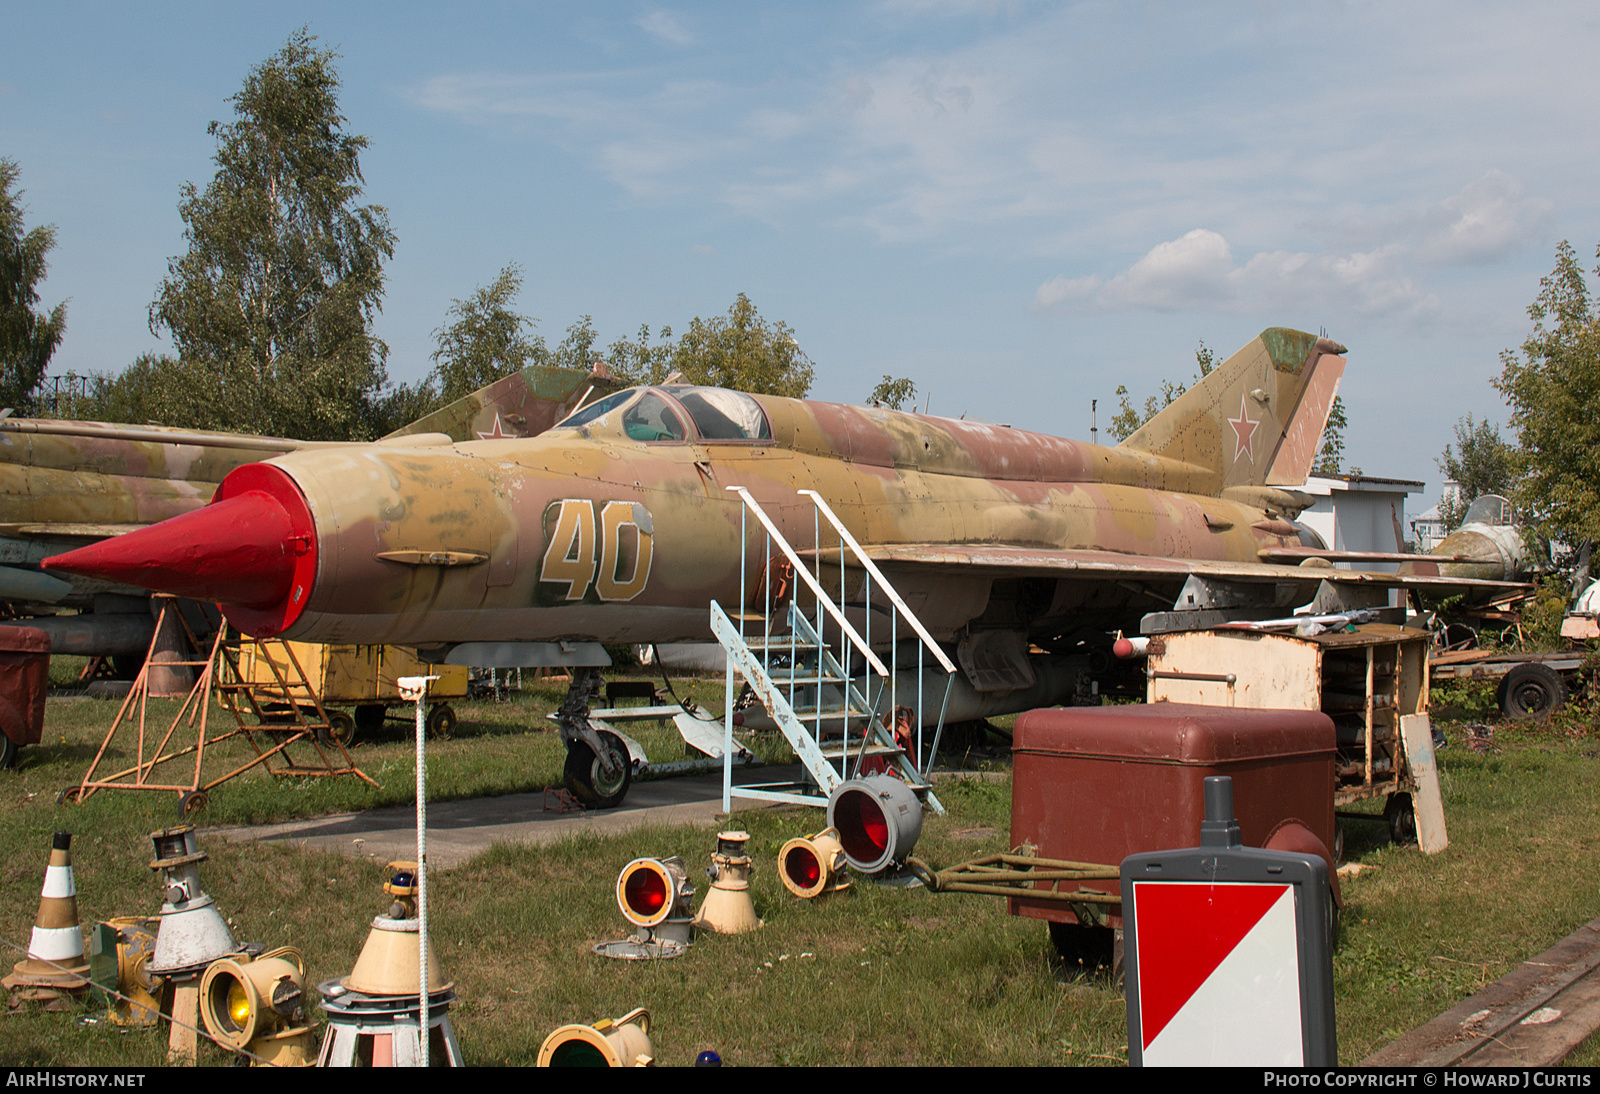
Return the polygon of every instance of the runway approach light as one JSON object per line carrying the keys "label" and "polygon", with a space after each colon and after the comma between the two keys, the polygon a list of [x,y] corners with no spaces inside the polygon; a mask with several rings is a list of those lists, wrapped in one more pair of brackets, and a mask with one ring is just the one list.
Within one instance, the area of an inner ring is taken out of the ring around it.
{"label": "runway approach light", "polygon": [[649,1037],[650,1015],[646,1008],[638,1008],[621,1017],[599,1021],[592,1026],[573,1024],[560,1027],[547,1037],[541,1046],[536,1067],[633,1067],[654,1066],[653,1046]]}
{"label": "runway approach light", "polygon": [[640,930],[629,939],[597,944],[593,951],[603,956],[626,959],[661,959],[681,956],[692,942],[694,928],[691,909],[695,889],[688,880],[685,865],[679,856],[664,858],[640,858],[628,863],[619,874],[616,884],[617,901],[623,915]]}
{"label": "runway approach light", "polygon": [[90,958],[91,978],[97,988],[112,988],[117,994],[104,993],[107,1008],[105,1020],[114,1025],[133,1028],[150,1027],[158,1023],[165,980],[149,973],[147,967],[154,952],[159,919],[144,917],[118,917],[92,925],[90,936]]}
{"label": "runway approach light", "polygon": [[828,828],[811,836],[794,838],[785,843],[779,852],[779,878],[792,893],[803,899],[813,899],[826,893],[848,888],[850,883],[844,872],[846,857],[836,829]]}
{"label": "runway approach light", "polygon": [[160,875],[164,897],[154,955],[148,965],[151,974],[175,978],[197,978],[211,962],[242,950],[215,904],[199,885],[198,865],[209,857],[198,849],[194,825],[183,825],[151,833],[155,856],[148,866]]}
{"label": "runway approach light", "polygon": [[82,995],[89,986],[89,967],[78,917],[70,850],[71,833],[55,832],[41,893],[41,898],[26,957],[14,965],[13,970],[0,984],[10,991],[14,1001],[27,1000],[43,1004],[46,1009],[67,1009],[72,999]]}
{"label": "runway approach light", "polygon": [[905,783],[887,774],[842,782],[831,794],[827,809],[829,827],[837,831],[846,859],[851,867],[865,874],[877,874],[903,862],[913,849],[920,834],[922,822],[921,802]]}
{"label": "runway approach light", "polygon": [[[351,974],[317,985],[329,1023],[319,1055],[318,1066],[397,1067],[420,1066],[422,1059],[420,973],[420,935],[416,907],[416,863],[407,861],[388,862],[383,890],[391,899],[385,914],[372,918],[370,934]],[[445,981],[430,944],[428,952],[428,1056],[431,1065],[466,1066],[447,1014],[456,997],[451,983]]]}
{"label": "runway approach light", "polygon": [[255,958],[237,955],[217,961],[207,969],[200,984],[201,1012],[207,1031],[219,1041],[252,1054],[251,1066],[309,1066],[315,1038],[303,1010],[304,960],[298,950],[284,946]]}
{"label": "runway approach light", "polygon": [[206,968],[217,959],[243,952],[213,901],[200,886],[197,866],[209,857],[199,850],[194,825],[182,825],[151,833],[155,856],[148,866],[160,876],[164,895],[154,952],[146,967],[149,974],[166,978],[171,992],[168,1059],[193,1065],[198,1062],[198,1043],[195,1028],[201,1023],[199,981]]}
{"label": "runway approach light", "polygon": [[712,864],[706,872],[713,885],[694,920],[695,927],[724,934],[740,934],[759,928],[764,924],[756,914],[749,890],[749,878],[753,869],[750,857],[744,851],[750,836],[743,831],[726,831],[718,834],[716,848],[712,855]]}

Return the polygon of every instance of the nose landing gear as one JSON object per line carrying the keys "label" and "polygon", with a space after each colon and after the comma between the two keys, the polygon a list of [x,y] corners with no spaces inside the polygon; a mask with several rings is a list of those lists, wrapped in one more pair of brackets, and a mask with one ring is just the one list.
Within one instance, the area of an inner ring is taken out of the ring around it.
{"label": "nose landing gear", "polygon": [[588,719],[589,701],[599,695],[602,682],[601,672],[595,668],[576,668],[566,697],[556,719],[562,738],[569,747],[563,773],[565,786],[586,807],[600,809],[613,808],[624,800],[632,780],[632,761],[626,744],[616,734],[595,728]]}

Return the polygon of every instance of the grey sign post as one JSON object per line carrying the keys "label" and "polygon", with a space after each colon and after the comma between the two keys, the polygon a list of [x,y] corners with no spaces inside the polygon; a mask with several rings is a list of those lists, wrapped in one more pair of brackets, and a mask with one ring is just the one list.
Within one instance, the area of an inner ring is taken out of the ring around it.
{"label": "grey sign post", "polygon": [[1199,847],[1143,853],[1126,858],[1121,865],[1121,896],[1124,909],[1129,1057],[1131,1066],[1331,1066],[1337,1063],[1331,959],[1331,902],[1327,863],[1321,857],[1243,847],[1234,813],[1231,778],[1213,776],[1204,781],[1206,813]]}

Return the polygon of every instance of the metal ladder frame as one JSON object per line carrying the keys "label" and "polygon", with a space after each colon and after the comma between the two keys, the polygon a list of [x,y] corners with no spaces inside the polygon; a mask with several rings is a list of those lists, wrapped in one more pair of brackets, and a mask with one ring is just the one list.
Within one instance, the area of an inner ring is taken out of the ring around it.
{"label": "metal ladder frame", "polygon": [[[927,781],[936,757],[956,668],[826,502],[814,490],[797,491],[812,500],[815,512],[813,566],[809,568],[756,500],[741,485],[726,487],[741,498],[741,542],[749,544],[748,516],[753,513],[766,534],[761,637],[747,635],[745,626],[753,617],[744,606],[732,617],[713,600],[711,608],[712,629],[728,653],[724,757],[732,756],[736,675],[749,683],[782,730],[824,796],[848,777],[852,751],[857,776],[869,754],[892,755],[901,777],[938,813],[945,812]],[[899,622],[904,619],[922,644],[917,661],[916,751],[922,751],[925,653],[931,651],[946,677],[931,749],[923,771],[894,743],[893,726],[882,725],[884,699],[892,720],[898,704]],[[732,786],[732,763],[724,762],[723,807],[731,811],[733,796],[825,806],[827,797],[779,786]],[[817,604],[814,624],[794,600],[792,587],[773,598],[774,544],[795,575],[807,585]],[[866,613],[865,636],[844,616],[848,606],[844,577],[847,550],[866,575],[862,591]],[[890,603],[890,664],[886,665],[870,646],[873,582]],[[824,517],[840,538],[838,603],[822,585],[821,521]],[[820,743],[823,719],[842,722],[843,737],[838,752],[830,756]],[[839,658],[820,638],[830,617],[841,634]],[[836,712],[824,708],[823,693],[827,686],[839,687],[843,704]],[[815,688],[813,708],[797,713],[795,692],[801,688]],[[749,598],[748,549],[741,551],[740,599]],[[848,730],[857,719],[866,722],[858,752],[851,749]],[[772,619],[787,598],[786,634],[774,634]],[[775,679],[774,655],[787,656],[788,664]],[[798,662],[815,654],[815,668],[802,670]],[[859,676],[850,670],[856,657],[864,663]],[[803,716],[812,718],[808,733]]]}

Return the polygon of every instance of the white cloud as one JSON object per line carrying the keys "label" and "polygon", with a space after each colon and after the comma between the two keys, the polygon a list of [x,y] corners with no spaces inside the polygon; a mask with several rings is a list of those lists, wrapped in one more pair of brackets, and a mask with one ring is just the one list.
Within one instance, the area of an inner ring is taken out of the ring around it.
{"label": "white cloud", "polygon": [[1405,275],[1397,246],[1350,254],[1275,251],[1257,253],[1242,265],[1235,264],[1229,242],[1216,231],[1196,229],[1175,240],[1159,244],[1124,271],[1106,280],[1096,275],[1073,279],[1058,276],[1038,286],[1031,308],[1036,311],[1100,312],[1139,309],[1163,311],[1210,310],[1239,313],[1273,312],[1336,308],[1370,315],[1426,313],[1438,303]]}
{"label": "white cloud", "polygon": [[1206,229],[1195,229],[1176,240],[1160,244],[1107,284],[1101,294],[1110,307],[1152,307],[1167,310],[1181,310],[1224,303],[1229,294],[1228,284],[1233,272],[1232,251],[1222,235]]}
{"label": "white cloud", "polygon": [[[1023,258],[1063,255],[1093,271],[1105,258],[1170,240],[1118,275],[1055,279],[1040,287],[1034,306],[1193,308],[1238,301],[1268,260],[1219,252],[1229,240],[1271,240],[1280,279],[1346,286],[1363,308],[1379,310],[1428,297],[1417,280],[1428,269],[1495,263],[1542,237],[1553,204],[1491,165],[1561,160],[1565,166],[1541,172],[1539,187],[1559,197],[1554,179],[1575,177],[1570,162],[1593,159],[1576,139],[1550,144],[1552,131],[1575,127],[1581,96],[1567,96],[1543,112],[1545,72],[1577,51],[1573,40],[1552,45],[1511,16],[1483,6],[1442,21],[1421,13],[1362,7],[1336,16],[1291,9],[1221,18],[1174,6],[1161,14],[1092,4],[1016,10],[951,43],[902,34],[883,47],[855,26],[855,48],[808,54],[797,49],[770,65],[698,55],[691,79],[652,50],[638,68],[554,77],[440,77],[413,98],[478,124],[538,124],[637,201],[699,201],[772,225],[852,230],[881,242],[927,240],[942,248]],[[655,7],[635,22],[663,43],[718,45],[724,29],[709,23],[692,34],[674,13]],[[873,10],[883,19],[993,9],[983,0],[889,0]],[[1281,43],[1323,40],[1322,56],[1341,56],[1339,79],[1310,78]],[[1381,271],[1378,290],[1357,293],[1340,271]],[[1429,197],[1478,177],[1449,198]]]}
{"label": "white cloud", "polygon": [[695,38],[683,25],[676,16],[664,10],[656,9],[638,18],[635,22],[642,30],[661,41],[672,46],[683,47],[693,44]]}
{"label": "white cloud", "polygon": [[1419,254],[1424,260],[1444,265],[1479,265],[1499,259],[1514,249],[1535,239],[1553,207],[1548,200],[1524,197],[1522,184],[1516,179],[1497,170],[1492,170],[1440,205],[1431,219],[1435,222],[1419,247]]}

